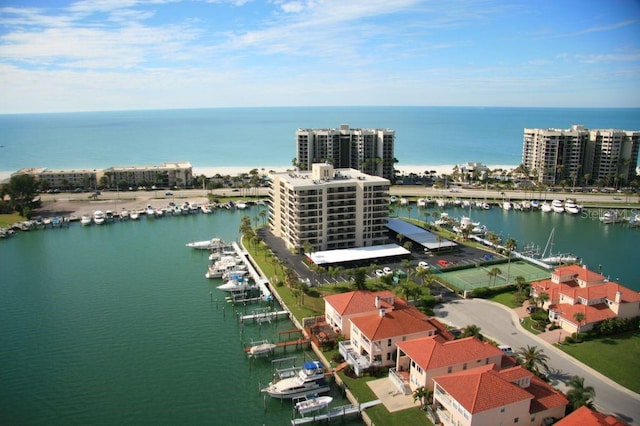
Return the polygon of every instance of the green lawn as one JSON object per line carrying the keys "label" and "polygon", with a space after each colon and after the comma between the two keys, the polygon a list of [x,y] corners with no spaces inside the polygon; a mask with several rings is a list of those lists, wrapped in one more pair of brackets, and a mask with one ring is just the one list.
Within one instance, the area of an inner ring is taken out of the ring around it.
{"label": "green lawn", "polygon": [[514,294],[511,292],[504,292],[506,293],[502,293],[492,296],[494,297],[489,298],[488,300],[499,303],[513,309],[514,308],[519,307],[522,305],[514,303]]}
{"label": "green lawn", "polygon": [[0,214],[0,227],[6,227],[15,223],[24,221],[26,219],[16,213],[12,213],[14,214]]}
{"label": "green lawn", "polygon": [[577,344],[568,344],[556,345],[560,349],[618,383],[637,393],[640,393],[640,356],[640,331],[636,331],[617,336],[597,338]]}
{"label": "green lawn", "polygon": [[[381,404],[371,408],[366,411],[373,423],[378,426],[391,425],[404,425],[433,426],[426,417],[425,413],[418,408],[413,408],[393,413],[391,413]],[[367,382],[379,378],[367,376],[355,379],[349,378],[340,371],[339,375],[347,387],[357,399],[361,403],[377,399],[376,394],[368,387]]]}

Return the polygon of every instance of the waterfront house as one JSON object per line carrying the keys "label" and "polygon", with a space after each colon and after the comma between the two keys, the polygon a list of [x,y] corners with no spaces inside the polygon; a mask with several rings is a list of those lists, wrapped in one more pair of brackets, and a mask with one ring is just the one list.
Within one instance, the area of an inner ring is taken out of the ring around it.
{"label": "waterfront house", "polygon": [[537,297],[544,293],[548,294],[549,299],[544,306],[549,312],[549,319],[570,333],[588,331],[592,329],[594,325],[602,321],[613,318],[632,318],[640,315],[640,293],[636,292],[617,283],[609,281],[601,274],[591,271],[584,266],[572,265],[556,268],[549,279],[531,282],[532,296]]}
{"label": "waterfront house", "polygon": [[378,312],[378,309],[384,308],[391,312],[394,309],[402,309],[407,307],[407,303],[402,299],[397,297],[390,291],[385,291],[373,292],[361,290],[331,295],[324,297],[325,305],[325,319],[328,324],[331,325],[338,334],[342,334],[348,339],[350,338],[351,328],[351,319],[356,317],[369,315]]}
{"label": "waterfront house", "polygon": [[[492,344],[480,341],[477,337],[469,337],[456,340],[444,340],[439,335],[397,342],[396,366],[389,371],[390,378],[403,393],[409,394],[416,389],[422,387],[433,389],[433,378],[435,377],[467,370],[480,366],[494,364],[498,366],[503,365],[503,352]],[[506,365],[513,366],[513,361],[504,356]]]}
{"label": "waterfront house", "polygon": [[464,426],[489,425],[541,425],[564,416],[568,400],[559,392],[521,366],[500,370],[493,364],[487,365],[434,378],[434,387],[433,404],[438,424]]}

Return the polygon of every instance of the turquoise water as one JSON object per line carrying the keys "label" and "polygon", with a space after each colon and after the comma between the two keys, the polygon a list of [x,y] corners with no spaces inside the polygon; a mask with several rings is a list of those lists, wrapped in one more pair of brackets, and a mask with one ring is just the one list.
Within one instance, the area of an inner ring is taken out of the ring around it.
{"label": "turquoise water", "polygon": [[[268,359],[248,360],[242,348],[252,340],[265,339],[278,340],[277,330],[294,328],[289,320],[282,320],[261,326],[246,324],[242,333],[231,306],[221,301],[226,294],[214,288],[222,281],[205,279],[207,254],[186,248],[185,243],[217,236],[229,241],[236,239],[241,213],[220,211],[214,214],[120,223],[84,228],[74,223],[70,228],[23,233],[0,244],[0,272],[3,284],[0,288],[0,384],[0,424],[209,424],[266,425],[286,424],[291,417],[291,403],[264,398],[257,389],[271,379],[272,365]],[[299,365],[313,353],[289,351],[277,357],[297,356]],[[254,206],[249,214],[253,217],[258,210]],[[335,395],[338,405],[342,397]]]}
{"label": "turquoise water", "polygon": [[640,109],[517,108],[441,107],[306,107],[302,108],[235,108],[48,114],[0,115],[0,172],[13,172],[23,167],[74,168],[101,168],[120,165],[155,164],[167,161],[190,161],[196,167],[231,166],[287,166],[296,154],[295,135],[296,128],[315,128],[336,127],[344,123],[357,127],[390,128],[396,131],[395,155],[401,165],[422,165],[456,164],[476,160],[487,164],[521,164],[523,131],[524,127],[545,128],[568,128],[574,124],[583,124],[589,128],[612,128],[640,130]]}
{"label": "turquoise water", "polygon": [[[520,252],[528,245],[538,246],[543,251],[553,229],[552,254],[570,253],[580,258],[582,262],[592,270],[599,271],[608,278],[636,291],[640,291],[640,270],[637,251],[640,241],[640,228],[631,228],[624,224],[603,224],[596,218],[604,214],[595,210],[576,215],[548,213],[544,214],[539,211],[506,211],[494,206],[491,210],[474,209],[470,211],[468,209],[451,207],[444,210],[452,217],[468,216],[486,226],[505,240],[510,237],[516,240]],[[410,217],[433,221],[433,217],[425,217],[426,214],[443,211],[437,208],[427,209],[417,209],[414,204]],[[398,214],[405,216],[410,215],[406,211],[398,210]]]}

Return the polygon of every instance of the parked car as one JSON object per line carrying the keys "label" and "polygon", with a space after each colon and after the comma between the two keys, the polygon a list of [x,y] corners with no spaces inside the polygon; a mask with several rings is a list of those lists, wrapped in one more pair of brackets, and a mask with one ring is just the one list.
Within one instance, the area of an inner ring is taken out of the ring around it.
{"label": "parked car", "polygon": [[393,273],[392,269],[388,267],[384,267],[383,270],[383,271],[385,275],[389,275]]}
{"label": "parked car", "polygon": [[514,355],[514,354],[511,347],[508,345],[499,345],[498,348],[499,349],[506,355],[510,356]]}
{"label": "parked car", "polygon": [[528,305],[526,308],[527,313],[531,314],[532,313],[537,311],[537,306],[533,305]]}
{"label": "parked car", "polygon": [[385,274],[382,269],[377,269],[375,272],[376,276],[381,277],[385,275]]}
{"label": "parked car", "polygon": [[423,261],[420,261],[418,264],[418,269],[429,269],[430,267],[430,266],[427,262]]}

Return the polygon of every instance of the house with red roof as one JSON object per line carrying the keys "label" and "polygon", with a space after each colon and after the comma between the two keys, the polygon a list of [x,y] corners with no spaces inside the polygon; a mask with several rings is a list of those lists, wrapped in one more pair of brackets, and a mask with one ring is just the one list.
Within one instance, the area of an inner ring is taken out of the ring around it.
{"label": "house with red roof", "polygon": [[[433,390],[433,378],[440,376],[468,370],[479,366],[492,365],[502,366],[504,353],[494,345],[482,341],[475,337],[470,337],[448,341],[436,336],[430,336],[397,343],[396,367],[390,370],[390,378],[403,393],[408,394],[421,387]],[[513,362],[508,358],[504,363],[512,366]]]}
{"label": "house with red roof", "polygon": [[632,318],[640,315],[640,294],[615,282],[608,281],[603,275],[589,270],[585,266],[572,265],[556,268],[549,279],[531,282],[532,296],[537,297],[544,293],[548,294],[549,298],[544,307],[549,310],[549,319],[570,333],[585,331],[592,329],[595,324],[610,318]]}
{"label": "house with red roof", "polygon": [[404,300],[395,296],[391,291],[383,291],[375,292],[361,290],[331,295],[324,297],[325,305],[325,321],[334,328],[338,334],[344,334],[347,339],[350,339],[351,325],[351,319],[357,317],[370,315],[378,312],[379,309],[383,308],[390,312],[396,309],[405,309],[408,305]]}
{"label": "house with red roof", "polygon": [[442,323],[426,315],[389,291],[376,292],[362,291],[325,296],[325,320],[338,331],[343,333],[348,339],[339,343],[339,351],[358,375],[371,366],[394,366],[396,361],[396,343],[422,337],[439,335],[444,340],[454,339]]}
{"label": "house with red roof", "polygon": [[582,406],[554,424],[554,425],[559,426],[628,426],[628,424],[618,419],[617,417],[596,412],[585,406]]}
{"label": "house with red roof", "polygon": [[564,395],[521,366],[498,370],[495,364],[491,364],[433,378],[434,390],[433,403],[438,424],[462,426],[489,425],[540,425],[547,421],[564,417],[568,401]]}

